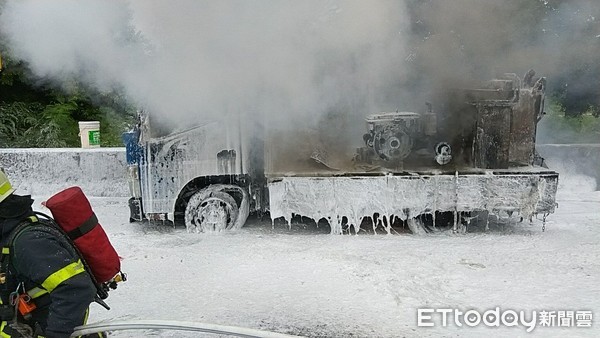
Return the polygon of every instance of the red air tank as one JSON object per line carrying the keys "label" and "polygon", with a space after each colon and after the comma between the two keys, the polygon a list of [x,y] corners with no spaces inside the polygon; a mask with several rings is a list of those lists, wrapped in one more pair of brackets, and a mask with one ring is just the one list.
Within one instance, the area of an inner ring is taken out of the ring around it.
{"label": "red air tank", "polygon": [[69,236],[76,246],[89,266],[97,282],[102,283],[108,282],[120,272],[120,260],[118,255],[114,248],[111,244],[104,230],[98,221],[87,198],[83,192],[79,187],[75,186],[64,190],[54,195],[45,202],[45,206],[50,210],[55,220]]}

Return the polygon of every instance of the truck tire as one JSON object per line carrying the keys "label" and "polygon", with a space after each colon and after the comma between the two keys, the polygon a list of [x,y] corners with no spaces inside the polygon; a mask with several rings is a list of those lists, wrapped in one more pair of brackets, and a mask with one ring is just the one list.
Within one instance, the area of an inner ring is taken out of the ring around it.
{"label": "truck tire", "polygon": [[[249,213],[248,196],[244,189],[236,186],[218,184],[209,186],[195,193],[189,200],[185,209],[185,225],[189,232],[217,232],[238,229],[245,223]],[[226,191],[234,189],[242,193],[242,200],[239,205],[233,197]]]}

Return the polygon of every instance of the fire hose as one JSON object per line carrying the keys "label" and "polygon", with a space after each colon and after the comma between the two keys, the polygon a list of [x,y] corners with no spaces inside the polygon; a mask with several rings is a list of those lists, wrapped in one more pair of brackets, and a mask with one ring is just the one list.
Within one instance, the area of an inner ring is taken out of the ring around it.
{"label": "fire hose", "polygon": [[101,322],[76,327],[70,337],[76,337],[84,335],[109,331],[138,330],[161,330],[180,331],[201,332],[251,338],[297,338],[301,336],[290,335],[254,329],[231,326],[227,326],[212,324],[181,321],[157,320],[134,320],[130,321],[123,321]]}

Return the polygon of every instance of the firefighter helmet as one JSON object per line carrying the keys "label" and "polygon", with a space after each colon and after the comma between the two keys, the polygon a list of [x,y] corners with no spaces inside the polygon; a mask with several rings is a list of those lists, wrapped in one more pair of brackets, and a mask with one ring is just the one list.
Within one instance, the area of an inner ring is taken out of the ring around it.
{"label": "firefighter helmet", "polygon": [[8,178],[2,169],[1,167],[0,169],[0,203],[4,200],[16,190],[12,188],[12,186]]}

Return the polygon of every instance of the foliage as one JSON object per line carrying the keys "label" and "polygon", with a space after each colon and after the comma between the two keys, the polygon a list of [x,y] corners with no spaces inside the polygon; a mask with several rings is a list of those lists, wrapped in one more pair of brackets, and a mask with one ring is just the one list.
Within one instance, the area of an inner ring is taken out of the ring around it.
{"label": "foliage", "polygon": [[13,102],[14,103],[4,104],[0,105],[0,147],[34,147],[41,145],[48,147],[64,147],[66,144],[60,134],[59,126],[53,121],[49,121],[44,118],[40,118],[40,114],[43,109],[42,105],[38,103]]}
{"label": "foliage", "polygon": [[547,108],[547,113],[538,125],[538,135],[537,139],[538,143],[597,143],[600,139],[600,119],[597,117],[598,111],[596,106],[588,106],[588,108],[584,113],[577,116],[573,116],[565,115],[565,109],[562,103],[555,98],[552,98]]}
{"label": "foliage", "polygon": [[106,93],[101,93],[74,81],[69,81],[67,90],[65,84],[59,87],[49,82],[35,82],[30,78],[26,64],[20,62],[15,64],[5,57],[3,59],[5,68],[0,75],[0,147],[80,147],[78,121],[100,121],[101,146],[122,146],[120,135],[133,121],[135,115],[133,108],[128,105],[125,99],[118,95],[117,91]]}

